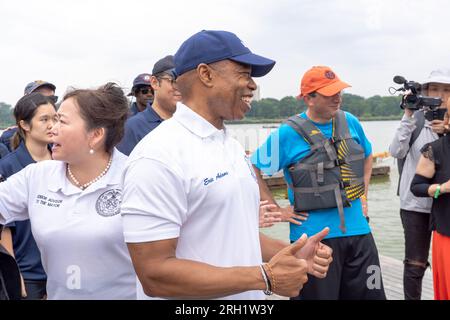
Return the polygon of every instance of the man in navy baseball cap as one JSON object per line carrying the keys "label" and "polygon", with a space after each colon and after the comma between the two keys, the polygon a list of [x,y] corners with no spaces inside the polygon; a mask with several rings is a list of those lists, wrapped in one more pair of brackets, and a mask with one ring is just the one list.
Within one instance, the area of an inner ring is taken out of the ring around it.
{"label": "man in navy baseball cap", "polygon": [[145,110],[128,119],[125,124],[124,136],[121,141],[117,146],[118,150],[128,156],[139,142],[148,134],[161,124],[165,120],[171,118],[176,109],[176,103],[181,100],[181,96],[174,86],[175,81],[173,55],[168,55],[154,63],[150,82],[154,97],[152,104],[148,105]]}
{"label": "man in navy baseball cap", "polygon": [[[183,104],[203,116],[210,117],[206,119],[217,128],[222,128],[224,120],[240,120],[251,108],[251,101],[257,86],[252,77],[262,77],[271,71],[275,64],[274,60],[252,53],[235,34],[227,31],[203,30],[193,35],[184,41],[174,56],[176,80],[176,85],[183,98]],[[196,110],[202,108],[205,110]]]}
{"label": "man in navy baseball cap", "polygon": [[[275,61],[253,54],[233,33],[222,31],[203,31],[194,35],[184,42],[174,57],[177,77],[173,85],[181,94],[181,102],[177,103],[175,114],[143,138],[130,154],[123,185],[122,212],[125,237],[137,275],[142,281],[138,283],[138,299],[153,297],[182,297],[205,299],[223,297],[230,299],[261,299],[272,291],[283,296],[296,296],[307,279],[307,270],[317,277],[324,278],[331,260],[331,249],[317,243],[330,231],[326,228],[314,237],[300,239],[295,248],[269,237],[260,237],[258,225],[260,194],[254,171],[243,147],[224,126],[224,121],[242,119],[251,106],[252,93],[257,87],[252,77],[264,76],[273,68]],[[175,273],[176,277],[167,282],[167,276]],[[262,264],[262,255],[266,260],[267,264]]]}
{"label": "man in navy baseball cap", "polygon": [[153,102],[154,94],[153,90],[151,87],[151,74],[146,73],[142,73],[137,76],[134,80],[132,89],[128,96],[134,96],[136,99],[136,101],[132,103],[130,109],[131,115],[135,115],[140,112],[145,110],[147,106]]}

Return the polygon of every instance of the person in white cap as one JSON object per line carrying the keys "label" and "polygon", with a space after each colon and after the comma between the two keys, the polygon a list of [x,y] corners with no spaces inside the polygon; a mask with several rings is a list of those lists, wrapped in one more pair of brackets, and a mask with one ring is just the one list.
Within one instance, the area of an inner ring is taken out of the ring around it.
{"label": "person in white cap", "polygon": [[391,144],[389,150],[392,156],[402,163],[403,167],[399,166],[400,176],[398,193],[400,197],[400,214],[404,230],[405,242],[404,274],[403,278],[404,290],[404,296],[406,300],[421,300],[422,280],[426,269],[430,265],[428,261],[430,247],[431,233],[429,229],[430,223],[430,215],[432,204],[432,198],[418,197],[414,196],[410,190],[410,186],[415,174],[417,165],[421,155],[420,149],[426,144],[434,141],[444,134],[444,124],[443,117],[445,108],[445,103],[450,96],[450,69],[440,69],[432,71],[422,85],[422,95],[441,98],[443,102],[441,106],[442,112],[435,112],[439,119],[425,119],[423,110],[414,111],[406,108],[402,119]]}

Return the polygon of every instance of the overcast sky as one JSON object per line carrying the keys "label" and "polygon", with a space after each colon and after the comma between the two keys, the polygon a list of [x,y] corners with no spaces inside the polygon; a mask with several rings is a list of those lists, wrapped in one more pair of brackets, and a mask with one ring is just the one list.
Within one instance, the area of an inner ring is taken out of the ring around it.
{"label": "overcast sky", "polygon": [[148,0],[66,0],[12,1],[0,0],[0,100],[13,105],[20,98],[27,83],[38,78],[49,81],[57,85],[57,95],[63,95],[68,85],[81,88],[97,86],[109,81],[115,81],[128,90],[138,73],[151,72],[154,62],[168,54],[174,54],[182,42],[191,35],[203,29],[227,30],[236,33],[252,51],[277,61],[273,71],[263,78],[256,79],[260,85],[262,97],[281,98],[288,95],[297,95],[301,75],[313,65],[330,65],[340,78],[354,86],[346,92],[364,96],[385,95],[394,75],[400,74],[411,80],[423,80],[433,69],[450,66],[450,0],[285,0],[189,0],[152,1]]}

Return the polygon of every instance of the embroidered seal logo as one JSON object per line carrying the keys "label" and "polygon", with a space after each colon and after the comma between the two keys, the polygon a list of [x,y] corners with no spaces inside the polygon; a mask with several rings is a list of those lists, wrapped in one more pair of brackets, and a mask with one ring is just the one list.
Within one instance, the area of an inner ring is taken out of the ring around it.
{"label": "embroidered seal logo", "polygon": [[333,80],[331,79],[335,79],[335,74],[331,71],[326,71],[325,73],[325,77],[328,79]]}
{"label": "embroidered seal logo", "polygon": [[122,198],[122,193],[120,189],[113,189],[107,191],[100,195],[96,202],[96,210],[98,214],[105,217],[109,217],[114,216],[120,213],[120,206]]}

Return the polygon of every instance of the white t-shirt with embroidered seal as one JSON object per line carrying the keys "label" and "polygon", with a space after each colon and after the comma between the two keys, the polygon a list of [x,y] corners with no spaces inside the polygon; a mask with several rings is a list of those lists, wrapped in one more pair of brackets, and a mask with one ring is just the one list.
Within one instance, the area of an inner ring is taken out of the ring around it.
{"label": "white t-shirt with embroidered seal", "polygon": [[[123,217],[125,241],[129,243],[137,243],[178,238],[176,253],[177,258],[193,260],[221,267],[244,266],[258,266],[262,261],[258,227],[259,191],[255,174],[242,146],[225,130],[219,130],[185,105],[178,103],[176,112],[172,118],[163,122],[160,126],[144,137],[131,153],[125,170],[123,183],[124,189],[121,213]],[[249,291],[225,297],[225,299],[260,299],[265,298],[261,291]],[[138,300],[147,298],[138,280]]]}
{"label": "white t-shirt with embroidered seal", "polygon": [[127,157],[115,149],[111,166],[106,175],[83,191],[71,184],[66,177],[66,164],[60,161],[51,160],[31,164],[2,183],[0,183],[0,223],[30,219],[33,234],[41,254],[42,263],[47,275],[47,289],[48,299],[136,299],[136,277],[123,236],[122,218],[120,214],[121,190],[121,176]]}

